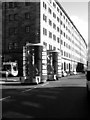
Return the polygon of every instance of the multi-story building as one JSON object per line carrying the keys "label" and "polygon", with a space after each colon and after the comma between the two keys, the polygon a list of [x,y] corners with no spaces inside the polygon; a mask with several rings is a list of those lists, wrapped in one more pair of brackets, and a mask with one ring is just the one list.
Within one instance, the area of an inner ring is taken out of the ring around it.
{"label": "multi-story building", "polygon": [[[19,69],[23,66],[22,59],[23,46],[26,45],[27,42],[32,43],[40,43],[45,46],[46,46],[47,50],[57,50],[61,52],[61,59],[62,67],[62,71],[76,71],[76,67],[78,63],[81,63],[86,66],[86,51],[87,47],[86,43],[84,39],[78,30],[69,17],[66,12],[63,8],[60,3],[55,0],[40,0],[37,2],[3,2],[2,5],[2,31],[2,47],[3,45],[2,52],[4,61],[8,61],[9,60],[13,61],[14,60],[18,60],[18,65]],[[20,75],[22,72],[23,71],[20,71]]]}

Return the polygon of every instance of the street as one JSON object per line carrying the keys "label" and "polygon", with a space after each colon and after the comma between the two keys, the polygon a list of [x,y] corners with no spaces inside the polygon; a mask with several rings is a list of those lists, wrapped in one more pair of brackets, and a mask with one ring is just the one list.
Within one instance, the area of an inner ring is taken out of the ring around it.
{"label": "street", "polygon": [[57,81],[47,81],[46,83],[35,85],[11,85],[3,85],[2,88],[2,98],[0,98],[0,102],[2,102],[2,118],[62,118],[85,118],[89,117],[89,111],[87,98],[86,85],[86,79],[84,74],[79,74],[81,75],[73,75],[66,77],[64,77]]}

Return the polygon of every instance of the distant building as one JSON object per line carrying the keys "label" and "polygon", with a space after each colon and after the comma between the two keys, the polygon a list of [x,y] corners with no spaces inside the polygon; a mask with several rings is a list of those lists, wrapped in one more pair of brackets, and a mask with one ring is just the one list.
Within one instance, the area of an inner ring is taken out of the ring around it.
{"label": "distant building", "polygon": [[[2,47],[3,45],[2,50],[3,60],[6,61],[12,61],[16,60],[18,61],[19,69],[22,67],[22,58],[23,46],[25,46],[27,42],[32,43],[41,43],[48,48],[46,49],[49,50],[59,50],[61,53],[61,59],[62,67],[62,71],[75,71],[76,69],[77,63],[80,63],[86,66],[87,59],[86,61],[87,55],[86,53],[87,45],[84,39],[78,30],[73,23],[70,18],[62,7],[60,3],[59,3],[55,0],[40,0],[40,2],[2,2]],[[20,74],[23,72],[21,71],[22,72],[18,74]]]}

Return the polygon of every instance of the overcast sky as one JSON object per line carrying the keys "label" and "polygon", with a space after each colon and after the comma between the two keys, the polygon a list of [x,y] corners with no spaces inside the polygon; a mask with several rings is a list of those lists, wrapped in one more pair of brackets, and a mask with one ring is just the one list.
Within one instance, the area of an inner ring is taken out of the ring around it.
{"label": "overcast sky", "polygon": [[[88,41],[88,1],[86,0],[86,2],[60,2],[62,6],[73,22],[79,31],[86,41],[87,43]],[[66,0],[62,0],[64,1]]]}

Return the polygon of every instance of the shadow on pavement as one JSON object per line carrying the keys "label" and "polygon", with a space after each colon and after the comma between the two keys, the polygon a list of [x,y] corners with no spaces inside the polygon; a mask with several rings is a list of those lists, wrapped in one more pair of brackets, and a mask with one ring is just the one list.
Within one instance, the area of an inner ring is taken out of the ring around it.
{"label": "shadow on pavement", "polygon": [[65,118],[86,118],[90,117],[89,115],[90,111],[89,106],[88,108],[88,103],[87,96],[86,87],[58,87],[48,88],[40,87],[42,88],[37,88],[27,92],[11,96],[13,97],[2,102],[2,114],[3,118],[62,118],[60,119]]}

